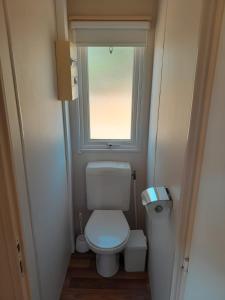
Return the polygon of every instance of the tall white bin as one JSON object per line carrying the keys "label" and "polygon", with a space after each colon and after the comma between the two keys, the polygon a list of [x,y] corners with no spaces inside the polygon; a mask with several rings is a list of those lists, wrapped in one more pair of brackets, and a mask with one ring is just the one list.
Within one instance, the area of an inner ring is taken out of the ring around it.
{"label": "tall white bin", "polygon": [[128,272],[144,272],[145,270],[145,263],[146,259],[147,245],[146,238],[142,230],[131,230],[129,239],[127,243],[124,251],[124,255],[125,271]]}

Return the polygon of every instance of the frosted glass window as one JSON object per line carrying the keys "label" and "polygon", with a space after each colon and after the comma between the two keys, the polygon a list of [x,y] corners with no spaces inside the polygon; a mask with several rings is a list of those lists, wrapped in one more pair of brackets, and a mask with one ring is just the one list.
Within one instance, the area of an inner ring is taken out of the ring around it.
{"label": "frosted glass window", "polygon": [[88,47],[88,63],[89,105],[89,113],[90,139],[113,140],[131,140],[132,109],[132,94],[133,78],[134,56],[134,47],[115,47],[111,48],[107,47]]}

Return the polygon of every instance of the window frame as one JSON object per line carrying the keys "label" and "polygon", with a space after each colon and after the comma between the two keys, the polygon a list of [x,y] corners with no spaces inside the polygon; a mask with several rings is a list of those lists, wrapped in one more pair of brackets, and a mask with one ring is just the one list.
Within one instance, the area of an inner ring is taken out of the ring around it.
{"label": "window frame", "polygon": [[78,150],[80,151],[102,150],[133,151],[139,151],[141,138],[140,136],[141,132],[141,108],[143,96],[144,74],[144,67],[145,47],[134,47],[134,57],[133,74],[132,97],[132,106],[131,129],[131,139],[127,140],[115,139],[90,139],[90,124],[89,101],[88,69],[87,48],[89,47],[78,47],[78,82],[79,96],[78,100],[79,136]]}

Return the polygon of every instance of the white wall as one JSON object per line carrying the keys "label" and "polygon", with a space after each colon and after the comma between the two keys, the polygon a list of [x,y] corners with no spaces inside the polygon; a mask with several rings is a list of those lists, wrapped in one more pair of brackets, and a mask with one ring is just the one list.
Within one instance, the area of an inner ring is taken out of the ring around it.
{"label": "white wall", "polygon": [[16,81],[16,87],[22,132],[22,139],[27,179],[32,226],[41,290],[41,300],[54,300],[59,299],[60,290],[62,286],[70,254],[71,246],[67,192],[65,151],[61,101],[57,101],[57,97],[55,61],[54,42],[56,38],[55,7],[53,0],[15,0],[6,1],[6,3],[13,60],[14,73]]}
{"label": "white wall", "polygon": [[202,4],[202,0],[160,0],[156,28],[153,80],[151,104],[150,131],[148,157],[148,185],[154,184],[159,186],[164,185],[168,187],[171,193],[173,200],[173,209],[171,217],[168,215],[164,218],[156,217],[147,223],[148,227],[148,236],[150,245],[149,259],[150,281],[152,288],[152,294],[153,300],[168,300],[170,296],[173,264],[173,251],[175,238],[180,211],[180,201],[186,149],[189,129],[195,79],[199,40]]}
{"label": "white wall", "polygon": [[[146,187],[146,167],[147,145],[147,139],[148,131],[147,133],[148,123],[148,109],[144,113],[144,121],[142,124],[143,128],[142,133],[143,136],[142,141],[141,151],[137,152],[115,151],[93,151],[78,153],[76,140],[77,140],[79,126],[76,122],[76,111],[75,107],[76,103],[70,105],[71,124],[71,128],[73,148],[73,196],[75,212],[75,221],[79,220],[78,215],[80,210],[83,214],[84,218],[84,225],[86,222],[91,212],[87,210],[86,199],[86,189],[85,170],[86,166],[89,161],[107,160],[114,161],[128,161],[137,174],[137,190],[138,212],[138,223],[139,227],[143,228],[144,224],[144,212],[143,208],[141,204],[141,193]],[[131,199],[130,208],[129,212],[125,213],[128,219],[129,224],[134,228],[134,213],[133,196],[133,192],[131,192]],[[79,223],[75,222],[75,227],[76,233],[79,233]],[[149,102],[149,99],[146,98],[145,101]],[[148,108],[148,106],[148,105],[144,107]]]}
{"label": "white wall", "polygon": [[84,15],[93,16],[105,16],[109,15],[114,16],[150,16],[154,15],[156,5],[157,1],[155,0],[138,0],[140,1],[132,0],[113,0],[115,1],[107,0],[67,0],[68,4],[68,14],[71,15],[86,16]]}
{"label": "white wall", "polygon": [[[71,137],[73,152],[73,197],[75,212],[75,231],[77,235],[79,232],[79,219],[78,215],[80,211],[83,213],[85,226],[91,212],[87,210],[86,199],[85,169],[88,162],[91,161],[107,160],[114,161],[125,161],[130,162],[133,170],[136,170],[137,178],[137,192],[138,214],[138,228],[144,228],[144,210],[141,203],[141,193],[146,187],[146,175],[148,131],[149,114],[150,98],[150,94],[151,82],[152,58],[154,34],[154,27],[152,24],[149,35],[149,43],[146,52],[145,69],[146,79],[146,83],[144,90],[140,113],[141,117],[140,123],[141,133],[140,142],[141,140],[140,150],[135,152],[131,151],[108,150],[102,151],[85,151],[79,152],[79,123],[78,118],[79,114],[78,103],[75,101],[70,104]],[[135,226],[134,217],[133,187],[131,187],[131,197],[130,210],[125,214],[132,229]]]}
{"label": "white wall", "polygon": [[225,300],[225,240],[224,236],[225,228],[225,191],[224,187],[225,179],[225,144],[224,140],[225,124],[225,88],[224,84],[225,72],[225,62],[224,58],[225,48],[225,15],[224,15],[218,56],[210,110],[203,162],[198,199],[190,257],[189,271],[187,277],[186,287],[184,300],[209,300],[213,299],[220,300]]}

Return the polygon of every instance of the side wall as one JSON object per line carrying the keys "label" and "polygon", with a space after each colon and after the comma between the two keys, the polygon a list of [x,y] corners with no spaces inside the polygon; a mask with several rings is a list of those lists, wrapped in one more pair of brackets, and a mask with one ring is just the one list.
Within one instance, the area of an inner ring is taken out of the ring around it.
{"label": "side wall", "polygon": [[182,0],[161,0],[159,4],[158,17],[156,27],[156,32],[154,64],[150,126],[149,146],[148,155],[148,185],[154,184],[159,186],[164,185],[168,187],[171,193],[173,200],[173,208],[172,215],[165,218],[156,217],[147,223],[150,247],[149,266],[152,289],[153,300],[169,300],[173,265],[173,253],[174,243],[180,212],[181,189],[182,185],[184,164],[189,129],[195,79],[200,29],[202,4],[202,0],[192,0],[188,1]]}
{"label": "side wall", "polygon": [[57,97],[54,43],[56,38],[55,5],[53,0],[10,0],[5,1],[8,18],[9,31],[17,96],[17,103],[22,135],[22,140],[28,192],[32,226],[41,291],[41,300],[54,300],[58,299],[63,282],[70,254],[71,247],[69,217],[65,152],[64,137],[61,102],[57,101]]}

